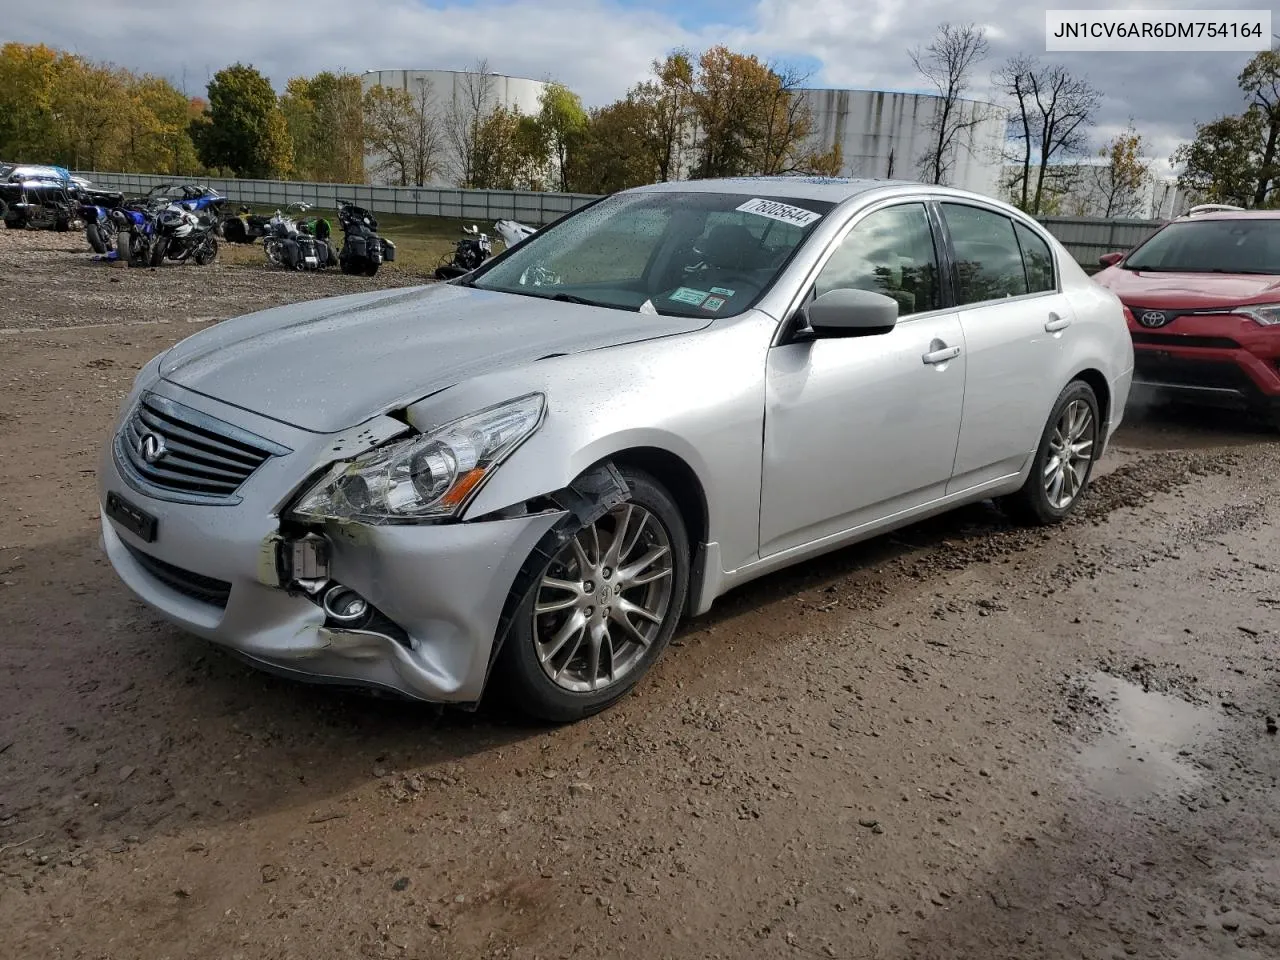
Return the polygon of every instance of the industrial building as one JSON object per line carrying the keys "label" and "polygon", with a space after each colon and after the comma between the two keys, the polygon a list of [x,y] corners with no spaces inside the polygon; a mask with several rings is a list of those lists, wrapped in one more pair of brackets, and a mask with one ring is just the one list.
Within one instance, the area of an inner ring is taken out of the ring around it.
{"label": "industrial building", "polygon": [[[931,127],[944,106],[943,98],[929,95],[853,89],[806,89],[801,92],[807,101],[816,127],[809,146],[822,153],[840,144],[844,162],[842,176],[911,179],[922,178],[921,159],[930,153],[936,134]],[[965,125],[953,154],[947,184],[991,196],[998,195],[1008,123],[1008,110],[995,104],[967,99],[956,102],[956,125]]]}
{"label": "industrial building", "polygon": [[[362,75],[362,87],[364,91],[380,86],[403,90],[417,97],[421,84],[427,84],[441,133],[445,132],[450,116],[457,110],[465,111],[476,105],[483,114],[499,106],[518,110],[525,115],[536,114],[541,108],[541,97],[548,84],[541,81],[492,73],[480,74],[469,71],[429,70],[369,70]],[[447,135],[443,136],[441,169],[436,179],[428,186],[451,186],[456,184],[459,159]],[[378,168],[377,156],[366,155],[366,170],[373,171]],[[374,175],[369,179],[372,183],[387,184],[387,178]]]}

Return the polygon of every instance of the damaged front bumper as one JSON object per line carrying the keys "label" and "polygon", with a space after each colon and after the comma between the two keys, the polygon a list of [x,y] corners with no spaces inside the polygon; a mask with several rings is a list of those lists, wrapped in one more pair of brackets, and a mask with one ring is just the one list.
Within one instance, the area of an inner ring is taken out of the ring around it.
{"label": "damaged front bumper", "polygon": [[[235,421],[294,451],[266,464],[240,488],[241,502],[234,505],[179,503],[151,497],[124,478],[108,443],[100,468],[102,545],[115,571],[134,594],[168,620],[268,670],[307,681],[376,688],[432,703],[475,704],[484,691],[506,602],[520,569],[541,538],[565,513],[553,510],[512,518],[449,523],[375,526],[339,523],[297,532],[282,531],[277,515],[280,498],[320,462],[333,439],[291,429],[237,412]],[[109,515],[105,506],[111,493],[155,517],[155,538],[146,539]],[[207,398],[178,397],[214,416],[228,417],[229,409]]]}

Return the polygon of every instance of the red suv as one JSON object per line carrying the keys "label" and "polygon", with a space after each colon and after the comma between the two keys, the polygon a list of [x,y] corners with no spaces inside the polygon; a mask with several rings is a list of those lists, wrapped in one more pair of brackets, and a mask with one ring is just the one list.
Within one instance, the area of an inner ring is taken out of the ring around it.
{"label": "red suv", "polygon": [[1252,211],[1216,206],[1195,208],[1188,215],[1169,222],[1129,253],[1110,253],[1099,259],[1104,268],[1093,278],[1116,294],[1124,304],[1136,356],[1132,396],[1147,395],[1259,412],[1280,426],[1280,211]]}

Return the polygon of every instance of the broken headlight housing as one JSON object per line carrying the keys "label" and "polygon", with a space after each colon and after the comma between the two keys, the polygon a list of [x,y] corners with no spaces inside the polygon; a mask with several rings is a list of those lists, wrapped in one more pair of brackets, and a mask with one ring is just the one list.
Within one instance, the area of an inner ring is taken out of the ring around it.
{"label": "broken headlight housing", "polygon": [[371,523],[409,522],[456,517],[469,504],[487,478],[542,422],[546,401],[541,393],[532,393],[451,421],[431,431],[395,441],[332,467],[296,501],[289,515],[303,521],[353,521]]}

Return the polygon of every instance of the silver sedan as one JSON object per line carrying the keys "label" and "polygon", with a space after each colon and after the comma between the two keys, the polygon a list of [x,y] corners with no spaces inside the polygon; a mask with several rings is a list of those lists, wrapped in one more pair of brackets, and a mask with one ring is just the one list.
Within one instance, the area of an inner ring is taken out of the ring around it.
{"label": "silver sedan", "polygon": [[667,183],[618,193],[567,216],[457,281],[282,306],[222,323],[183,341],[142,368],[105,447],[99,474],[103,547],[121,580],[162,616],[264,668],[302,679],[370,687],[428,701],[474,706],[490,688],[537,717],[564,722],[602,710],[630,690],[660,656],[682,616],[704,614],[723,593],[758,576],[972,501],[996,498],[1021,520],[1051,524],[1074,509],[1121,418],[1131,381],[1133,350],[1119,300],[1090,279],[1038,222],[1000,202],[964,191],[909,183],[781,177]]}

